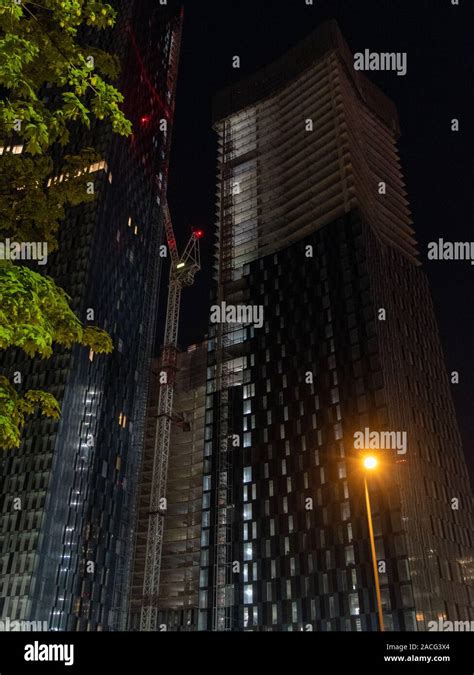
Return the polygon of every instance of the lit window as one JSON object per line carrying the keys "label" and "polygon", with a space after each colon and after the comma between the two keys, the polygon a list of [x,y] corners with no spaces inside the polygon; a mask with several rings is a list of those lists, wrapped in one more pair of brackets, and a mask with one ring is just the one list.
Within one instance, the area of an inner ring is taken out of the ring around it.
{"label": "lit window", "polygon": [[352,527],[351,523],[348,523],[347,526],[347,532],[348,540],[350,543],[353,539],[353,536]]}
{"label": "lit window", "polygon": [[247,483],[251,482],[252,478],[252,468],[250,467],[245,467],[243,471],[243,482],[245,483]]}
{"label": "lit window", "polygon": [[352,545],[345,547],[345,564],[348,565],[355,564],[354,549],[353,545]]}
{"label": "lit window", "polygon": [[244,586],[244,603],[247,604],[251,604],[253,601],[253,586],[250,584]]}
{"label": "lit window", "polygon": [[357,587],[357,571],[354,567],[351,571],[351,584],[354,591]]}
{"label": "lit window", "polygon": [[247,399],[255,395],[255,384],[253,383],[254,384],[244,385],[243,390],[243,399]]}
{"label": "lit window", "polygon": [[243,516],[244,520],[251,520],[252,518],[252,505],[251,503],[249,504],[244,504],[243,511]]}
{"label": "lit window", "polygon": [[272,623],[275,624],[277,623],[277,606],[278,605],[274,604],[272,606]]}
{"label": "lit window", "polygon": [[348,502],[343,502],[345,503],[341,503],[341,517],[344,522],[350,518],[350,507]]}
{"label": "lit window", "polygon": [[355,616],[359,615],[360,611],[359,600],[358,593],[351,593],[353,594],[349,594],[349,604],[350,614],[354,616]]}

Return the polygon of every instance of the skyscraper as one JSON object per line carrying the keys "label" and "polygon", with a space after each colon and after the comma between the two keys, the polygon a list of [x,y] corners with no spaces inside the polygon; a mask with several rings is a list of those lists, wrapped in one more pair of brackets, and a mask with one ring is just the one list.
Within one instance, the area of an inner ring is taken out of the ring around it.
{"label": "skyscraper", "polygon": [[219,140],[216,267],[217,287],[211,314],[206,412],[200,600],[200,628],[205,630],[368,631],[377,629],[377,612],[364,491],[363,449],[374,431],[376,451],[380,467],[369,480],[383,612],[386,630],[425,630],[429,620],[473,620],[474,613],[471,493],[429,289],[418,253],[396,147],[400,124],[394,104],[355,67],[353,58],[334,21],[328,22],[272,65],[218,95],[215,104],[215,127]]}
{"label": "skyscraper", "polygon": [[[118,17],[116,28],[100,39],[99,45],[118,55],[122,67],[119,87],[125,96],[124,110],[133,124],[133,134],[128,140],[115,136],[109,128],[96,124],[91,130],[77,129],[68,152],[90,144],[101,153],[102,160],[88,168],[97,197],[93,203],[70,210],[59,234],[59,252],[51,257],[46,271],[71,295],[73,309],[82,320],[104,328],[111,334],[115,348],[112,355],[103,358],[78,346],[70,351],[57,349],[49,361],[27,360],[16,352],[7,353],[2,366],[7,375],[20,371],[25,389],[45,388],[56,396],[63,410],[59,423],[37,418],[27,423],[21,448],[3,454],[1,465],[1,567],[0,616],[12,620],[45,621],[51,630],[112,630],[126,627],[138,470],[141,458],[149,374],[157,314],[161,263],[159,246],[163,243],[162,204],[165,196],[181,33],[181,15],[176,2],[116,2]],[[21,509],[15,509],[15,498],[20,499]]]}

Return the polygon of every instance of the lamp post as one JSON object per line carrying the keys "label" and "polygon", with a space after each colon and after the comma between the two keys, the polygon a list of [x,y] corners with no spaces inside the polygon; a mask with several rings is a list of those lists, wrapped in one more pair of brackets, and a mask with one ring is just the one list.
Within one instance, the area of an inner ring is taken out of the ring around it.
{"label": "lamp post", "polygon": [[371,508],[367,477],[367,472],[373,470],[377,467],[378,463],[377,459],[372,456],[366,456],[363,461],[363,465],[365,469],[364,478],[364,485],[367,513],[368,527],[374,575],[379,624],[379,630],[383,632],[384,630],[384,624],[382,608],[380,586],[378,569],[376,555],[374,535]]}

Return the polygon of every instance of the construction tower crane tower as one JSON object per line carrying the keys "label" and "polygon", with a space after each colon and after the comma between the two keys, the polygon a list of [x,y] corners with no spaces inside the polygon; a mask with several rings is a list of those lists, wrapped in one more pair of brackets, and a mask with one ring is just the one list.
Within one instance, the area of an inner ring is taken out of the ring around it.
{"label": "construction tower crane tower", "polygon": [[164,223],[168,247],[171,258],[165,332],[161,368],[162,380],[159,393],[158,414],[156,429],[148,527],[140,627],[141,631],[158,631],[158,599],[164,524],[167,509],[166,492],[175,378],[177,369],[177,341],[181,293],[184,286],[191,286],[194,282],[195,274],[201,269],[199,240],[203,235],[201,230],[193,231],[182,255],[179,257],[168,205],[164,204]]}

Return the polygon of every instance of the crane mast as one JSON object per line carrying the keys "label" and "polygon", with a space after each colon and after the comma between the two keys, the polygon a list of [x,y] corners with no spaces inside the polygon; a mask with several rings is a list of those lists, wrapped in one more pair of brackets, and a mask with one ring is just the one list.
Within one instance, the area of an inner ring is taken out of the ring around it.
{"label": "crane mast", "polygon": [[164,523],[167,509],[166,492],[171,430],[173,414],[173,401],[177,364],[177,344],[181,294],[183,287],[192,285],[196,273],[201,269],[200,258],[199,240],[202,235],[202,231],[192,232],[183,254],[179,256],[168,205],[164,205],[164,223],[168,247],[171,259],[164,342],[160,375],[160,384],[157,421],[154,448],[152,480],[148,520],[148,534],[147,538],[140,627],[141,631],[158,631],[158,602]]}

